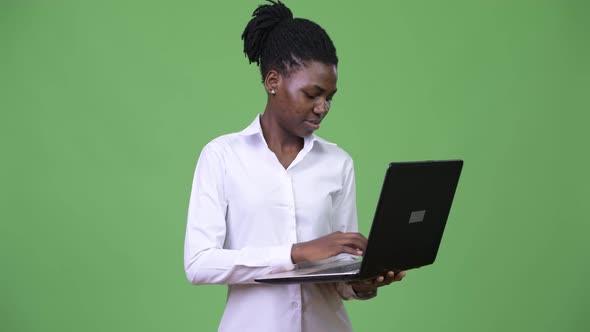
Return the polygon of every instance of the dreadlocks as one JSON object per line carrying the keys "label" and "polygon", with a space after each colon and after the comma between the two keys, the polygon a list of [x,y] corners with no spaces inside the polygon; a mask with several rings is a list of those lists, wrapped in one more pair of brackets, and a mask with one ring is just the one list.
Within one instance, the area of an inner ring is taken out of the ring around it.
{"label": "dreadlocks", "polygon": [[338,60],[335,48],[330,38],[322,27],[309,20],[300,18],[293,18],[292,11],[280,1],[266,0],[271,3],[258,6],[252,14],[253,18],[248,23],[241,37],[244,41],[244,51],[250,63],[255,62],[260,68],[263,80],[270,69],[274,69],[286,75],[293,69],[298,67],[309,61],[317,61],[327,64],[338,65]]}

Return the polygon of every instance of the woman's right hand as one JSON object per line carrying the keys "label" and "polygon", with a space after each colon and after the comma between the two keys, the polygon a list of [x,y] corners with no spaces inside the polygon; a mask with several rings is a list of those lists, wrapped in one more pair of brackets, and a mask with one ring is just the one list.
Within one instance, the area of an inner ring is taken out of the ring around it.
{"label": "woman's right hand", "polygon": [[322,260],[344,253],[361,256],[365,251],[367,243],[367,239],[360,233],[345,233],[338,231],[310,241],[294,244],[291,250],[291,258],[294,264],[306,261],[313,262]]}

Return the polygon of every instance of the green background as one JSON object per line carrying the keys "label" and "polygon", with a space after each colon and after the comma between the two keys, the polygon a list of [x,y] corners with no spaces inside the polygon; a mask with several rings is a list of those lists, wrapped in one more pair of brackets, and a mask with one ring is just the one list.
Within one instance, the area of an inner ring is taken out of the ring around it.
{"label": "green background", "polygon": [[[243,129],[263,107],[266,99],[257,68],[244,58],[240,35],[258,1],[56,1],[0,0],[0,190],[0,331],[215,331],[225,302],[225,286],[191,286],[184,277],[182,259],[188,197],[195,163],[201,148],[215,136]],[[586,331],[590,329],[589,245],[588,202],[590,79],[590,6],[588,1],[292,1],[287,2],[295,15],[319,22],[332,36],[340,56],[338,91],[330,114],[317,134],[345,148],[355,160],[360,228],[367,235],[386,165],[389,161],[464,158],[465,167],[436,264],[410,272],[404,281],[381,290],[376,300],[346,303],[354,326],[359,331]]]}

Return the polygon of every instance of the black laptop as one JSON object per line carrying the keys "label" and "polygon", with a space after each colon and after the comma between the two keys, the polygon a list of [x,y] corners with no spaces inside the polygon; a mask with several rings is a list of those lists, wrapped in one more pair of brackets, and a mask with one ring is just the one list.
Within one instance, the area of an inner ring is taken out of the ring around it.
{"label": "black laptop", "polygon": [[255,279],[256,282],[281,284],[286,283],[353,281],[370,279],[390,271],[399,272],[432,264],[435,260],[452,203],[463,165],[463,160],[443,160],[445,161],[394,162],[389,164],[368,239],[368,244],[362,260],[343,255],[330,259],[327,263],[275,274],[268,275]]}

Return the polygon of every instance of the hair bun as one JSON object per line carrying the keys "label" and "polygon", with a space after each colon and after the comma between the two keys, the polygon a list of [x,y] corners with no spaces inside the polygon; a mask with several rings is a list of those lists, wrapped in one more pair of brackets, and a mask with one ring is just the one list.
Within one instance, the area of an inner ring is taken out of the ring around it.
{"label": "hair bun", "polygon": [[293,19],[293,15],[290,9],[287,7],[280,1],[267,0],[270,4],[260,5],[253,11],[252,18],[247,25],[241,37],[244,41],[244,52],[249,60],[250,63],[255,62],[260,65],[261,52],[269,34],[277,25],[286,20]]}

